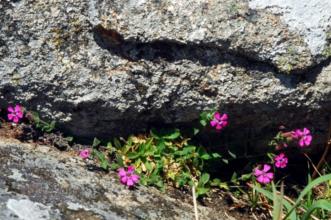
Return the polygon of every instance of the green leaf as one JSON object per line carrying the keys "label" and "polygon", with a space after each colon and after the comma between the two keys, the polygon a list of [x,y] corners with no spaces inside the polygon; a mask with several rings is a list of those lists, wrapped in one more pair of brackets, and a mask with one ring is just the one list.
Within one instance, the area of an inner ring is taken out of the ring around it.
{"label": "green leaf", "polygon": [[204,195],[209,192],[210,189],[209,188],[201,187],[197,187],[197,194],[196,192],[197,196],[196,194],[197,197]]}
{"label": "green leaf", "polygon": [[115,148],[120,149],[121,148],[121,144],[118,138],[114,138],[114,144]]}
{"label": "green leaf", "polygon": [[115,170],[116,170],[121,167],[120,165],[116,163],[112,163],[110,166],[110,169]]}
{"label": "green leaf", "polygon": [[233,183],[239,182],[238,181],[238,176],[236,172],[234,172],[231,177],[231,180],[229,180]]}
{"label": "green leaf", "polygon": [[144,163],[144,164],[146,168],[149,172],[152,172],[153,168],[152,164],[147,161]]}
{"label": "green leaf", "polygon": [[207,160],[208,160],[212,157],[207,153],[204,154],[200,156],[202,158],[200,159]]}
{"label": "green leaf", "polygon": [[108,161],[101,161],[100,167],[105,170],[108,170],[109,166],[109,165]]}
{"label": "green leaf", "polygon": [[222,161],[226,164],[230,163],[229,162],[228,160],[223,158]]}
{"label": "green leaf", "polygon": [[281,191],[279,196],[278,194],[274,183],[272,181],[273,197],[273,220],[282,220],[283,210],[283,193],[284,189],[283,182],[281,186]]}
{"label": "green leaf", "polygon": [[217,178],[215,178],[211,181],[210,185],[213,186],[218,186],[221,182],[221,180]]}
{"label": "green leaf", "polygon": [[100,167],[106,170],[108,170],[109,166],[110,166],[108,161],[104,154],[101,152],[95,149],[93,151],[94,156],[95,154],[98,159],[100,163]]}
{"label": "green leaf", "polygon": [[198,186],[199,185],[200,186],[204,186],[209,180],[210,179],[210,175],[207,173],[203,173],[199,180]]}
{"label": "green leaf", "polygon": [[128,158],[131,159],[135,159],[139,157],[140,155],[140,153],[138,152],[129,152],[127,155]]}
{"label": "green leaf", "polygon": [[75,139],[71,136],[67,136],[69,137],[65,137],[64,139],[69,142],[71,142]]}
{"label": "green leaf", "polygon": [[250,178],[251,180],[252,174],[250,173],[246,174],[241,175],[240,180],[244,181],[248,181]]}
{"label": "green leaf", "polygon": [[216,153],[212,153],[212,157],[215,159],[222,158],[222,156],[220,154]]}
{"label": "green leaf", "polygon": [[205,120],[200,120],[200,124],[204,127],[207,125],[207,121]]}
{"label": "green leaf", "polygon": [[298,207],[302,201],[302,200],[313,188],[322,183],[331,180],[331,174],[329,174],[320,177],[314,180],[305,187],[302,191],[297,199],[295,204],[289,212],[285,217],[284,219],[286,219],[290,213],[294,211],[294,209]]}
{"label": "green leaf", "polygon": [[193,128],[193,135],[197,135],[200,131],[198,128]]}
{"label": "green leaf", "polygon": [[[288,212],[293,208],[291,204],[288,201],[284,200],[283,199],[283,204],[287,210],[288,214],[289,215],[285,218],[282,219],[287,219],[288,216],[290,219],[291,220],[297,220],[297,217],[295,212],[290,212],[292,213]],[[274,199],[274,197],[272,193],[259,187],[255,185],[254,187],[253,185],[253,189],[254,189],[258,192],[262,194],[269,199],[273,201]]]}
{"label": "green leaf", "polygon": [[180,131],[181,130],[177,129],[169,130],[158,132],[154,129],[151,130],[151,135],[156,139],[157,139],[174,140],[181,136]]}
{"label": "green leaf", "polygon": [[94,138],[92,146],[94,148],[98,146],[101,142],[98,138]]}
{"label": "green leaf", "polygon": [[331,202],[324,199],[320,199],[322,200],[315,201],[308,209],[305,213],[302,219],[303,220],[307,220],[311,219],[310,217],[314,210],[316,209],[320,209],[325,210],[331,212]]}
{"label": "green leaf", "polygon": [[38,113],[36,112],[30,111],[31,119],[37,124],[41,123],[40,122],[40,118]]}
{"label": "green leaf", "polygon": [[222,189],[229,190],[230,189],[227,183],[226,182],[222,182],[219,184],[219,188]]}
{"label": "green leaf", "polygon": [[196,149],[196,147],[194,146],[185,146],[182,151],[182,154],[185,155],[193,153]]}
{"label": "green leaf", "polygon": [[236,154],[232,153],[229,149],[228,151],[228,154],[234,159],[238,158],[237,157]]}

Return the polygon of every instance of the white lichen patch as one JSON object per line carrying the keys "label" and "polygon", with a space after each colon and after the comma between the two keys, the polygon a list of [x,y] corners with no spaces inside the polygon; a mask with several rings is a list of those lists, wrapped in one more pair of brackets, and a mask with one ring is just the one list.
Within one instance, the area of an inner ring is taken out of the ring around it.
{"label": "white lichen patch", "polygon": [[12,170],[12,174],[9,176],[8,177],[17,181],[21,181],[23,182],[27,181],[24,177],[23,179],[23,175],[24,174],[20,173],[20,171],[16,169],[12,169],[11,172]]}
{"label": "white lichen patch", "polygon": [[326,44],[326,33],[329,28],[330,30],[331,20],[331,0],[250,0],[249,7],[253,9],[265,9],[271,11],[272,13],[279,14],[284,22],[288,25],[290,30],[298,32],[302,36],[303,36],[313,55],[321,54]]}
{"label": "white lichen patch", "polygon": [[42,204],[33,202],[27,199],[17,200],[13,199],[9,199],[7,202],[7,208],[12,211],[15,215],[17,215],[19,219],[24,220],[45,220],[50,219],[49,211],[49,207],[46,206]]}
{"label": "white lichen patch", "polygon": [[71,210],[75,210],[76,211],[82,209],[87,211],[90,210],[90,209],[80,204],[71,202],[67,202],[67,208]]}

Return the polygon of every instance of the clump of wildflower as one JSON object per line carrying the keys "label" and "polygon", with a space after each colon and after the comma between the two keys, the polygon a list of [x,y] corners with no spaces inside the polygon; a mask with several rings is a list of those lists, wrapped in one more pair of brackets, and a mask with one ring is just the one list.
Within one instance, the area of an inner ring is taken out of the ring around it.
{"label": "clump of wildflower", "polygon": [[300,147],[306,147],[310,145],[312,141],[312,136],[309,129],[305,128],[302,129],[304,130],[297,129],[290,134],[292,134],[292,138],[300,141],[298,143]]}
{"label": "clump of wildflower", "polygon": [[271,170],[271,166],[267,164],[264,164],[263,167],[263,169],[259,169],[259,167],[256,167],[254,170],[254,175],[256,176],[256,180],[260,183],[265,184],[267,184],[271,182],[274,176],[274,174],[269,170]]}
{"label": "clump of wildflower", "polygon": [[21,118],[22,120],[23,116],[23,111],[21,106],[19,105],[14,106],[16,107],[9,106],[7,110],[8,110],[8,120],[15,122],[13,123],[18,123]]}
{"label": "clump of wildflower", "polygon": [[121,183],[128,186],[129,187],[131,187],[138,183],[140,177],[134,173],[135,169],[134,166],[129,166],[126,171],[125,168],[122,168],[118,169],[118,174]]}
{"label": "clump of wildflower", "polygon": [[211,126],[216,128],[216,130],[220,130],[227,126],[228,124],[228,116],[225,112],[225,114],[220,114],[219,112],[215,112],[214,115],[213,119],[210,122],[210,124]]}
{"label": "clump of wildflower", "polygon": [[288,159],[284,153],[281,153],[274,158],[275,166],[278,168],[284,168],[286,167],[288,163]]}
{"label": "clump of wildflower", "polygon": [[91,152],[90,149],[83,149],[85,150],[81,150],[79,154],[79,155],[82,159],[86,159],[90,157]]}

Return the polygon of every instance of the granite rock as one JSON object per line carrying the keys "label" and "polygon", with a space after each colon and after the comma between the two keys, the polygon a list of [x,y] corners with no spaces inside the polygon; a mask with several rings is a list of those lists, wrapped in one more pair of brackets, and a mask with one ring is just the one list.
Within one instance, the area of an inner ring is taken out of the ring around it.
{"label": "granite rock", "polygon": [[190,125],[203,110],[214,108],[230,113],[229,133],[233,134],[240,129],[240,134],[249,135],[256,139],[257,135],[281,124],[292,126],[309,126],[321,134],[326,131],[331,104],[330,25],[331,7],[320,7],[331,4],[327,0],[309,1],[291,1],[277,0],[269,1],[257,0],[245,1],[231,0],[199,1],[178,0],[174,1],[134,0],[109,1],[103,0],[38,1],[32,0],[1,0],[0,5],[0,105],[4,107],[11,103],[20,103],[30,109],[40,112],[43,118],[56,120],[62,130],[74,135],[86,137],[120,135],[144,130],[153,125],[178,124]]}
{"label": "granite rock", "polygon": [[[57,151],[47,146],[24,144],[17,141],[2,138],[0,142],[0,215],[0,219],[13,220],[48,220],[73,219],[96,220],[149,219],[169,219],[188,220],[194,218],[193,207],[189,204],[168,196],[152,187],[148,188],[140,186],[133,190],[129,190],[124,186],[120,184],[116,173],[106,173],[88,170],[85,163],[76,155]],[[199,206],[200,219],[219,219],[235,219],[224,212],[217,211],[207,207]]]}

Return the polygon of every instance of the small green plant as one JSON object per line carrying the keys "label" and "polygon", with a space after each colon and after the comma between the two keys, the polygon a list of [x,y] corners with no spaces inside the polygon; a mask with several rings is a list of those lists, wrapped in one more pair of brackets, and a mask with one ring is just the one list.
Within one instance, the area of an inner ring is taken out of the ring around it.
{"label": "small green plant", "polygon": [[109,159],[107,158],[106,154],[105,154],[101,151],[98,148],[101,143],[100,139],[94,138],[92,146],[92,152],[91,154],[93,158],[97,158],[97,159],[99,162],[101,168],[105,170],[108,170],[110,167]]}
{"label": "small green plant", "polygon": [[[331,213],[331,202],[327,198],[313,199],[312,194],[313,194],[312,189],[321,184],[327,184],[331,179],[331,173],[320,177],[314,180],[309,182],[307,186],[302,190],[298,197],[294,202],[286,200],[283,195],[283,190],[281,186],[281,194],[277,191],[275,186],[273,186],[273,193],[256,185],[252,188],[273,202],[274,206],[273,208],[274,210],[273,214],[275,219],[279,220],[280,219],[288,220],[286,219],[295,220],[299,219],[303,220],[307,220],[311,219],[314,214],[315,220],[318,213],[318,219],[329,219],[330,217],[327,212]],[[279,210],[284,208],[286,210],[286,214],[284,216],[280,216],[281,210]]]}
{"label": "small green plant", "polygon": [[39,129],[43,132],[45,132],[49,133],[53,131],[55,127],[55,121],[47,122],[43,120],[40,118],[38,113],[37,112],[29,111],[26,114],[26,116],[31,123],[35,125],[35,127]]}
{"label": "small green plant", "polygon": [[[210,153],[204,147],[194,145],[190,139],[183,136],[179,129],[167,130],[169,131],[159,132],[153,130],[147,135],[130,136],[127,140],[114,138],[110,143],[109,141],[106,147],[100,146],[101,142],[95,138],[92,145],[92,149],[85,149],[80,152],[80,156],[84,159],[96,159],[102,169],[107,170],[109,169],[118,170],[122,183],[130,187],[134,186],[138,181],[143,185],[152,185],[157,187],[164,191],[168,185],[178,188],[189,187],[195,188],[197,197],[202,196],[208,193],[211,187],[227,188],[227,185],[218,179],[211,179],[209,173],[205,172],[205,164],[211,160],[220,160],[227,164],[227,159],[216,153]],[[194,136],[204,127],[209,123],[211,127],[215,127],[218,132],[228,125],[228,115],[214,112],[201,113],[200,128],[195,130]],[[140,177],[137,178],[136,174]]]}
{"label": "small green plant", "polygon": [[153,185],[158,187],[162,190],[164,190],[167,183],[177,188],[181,188],[192,184],[196,185],[197,196],[205,195],[209,190],[211,185],[210,174],[203,172],[205,163],[210,160],[217,159],[221,159],[221,155],[217,153],[208,153],[203,147],[190,144],[190,139],[183,137],[178,129],[174,130],[160,133],[152,130],[148,136],[131,136],[122,145],[119,140],[115,139],[113,144],[108,143],[108,149],[112,152],[116,162],[112,164],[112,168],[116,169],[120,167],[125,167],[132,165],[136,168],[136,172],[140,175],[140,183],[144,185]]}

